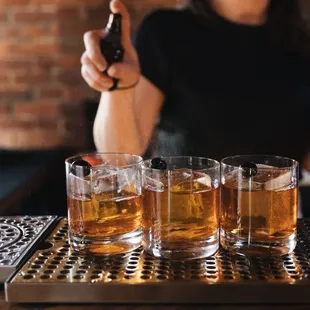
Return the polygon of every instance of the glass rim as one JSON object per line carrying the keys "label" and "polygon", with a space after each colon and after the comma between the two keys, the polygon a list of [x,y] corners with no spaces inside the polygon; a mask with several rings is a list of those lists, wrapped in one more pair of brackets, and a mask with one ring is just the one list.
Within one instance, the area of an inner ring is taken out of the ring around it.
{"label": "glass rim", "polygon": [[[209,167],[198,169],[201,170],[220,169],[220,162],[212,158],[197,156],[191,156],[181,155],[179,156],[160,156],[157,158],[161,158],[165,160],[178,159],[188,159],[190,158],[196,160],[204,160],[208,162],[212,162],[214,165],[211,167]],[[146,166],[146,163],[148,163],[154,158],[148,158],[150,159],[143,160],[142,167],[145,169],[150,169],[152,170],[164,172],[169,170],[170,169],[162,170]]]}
{"label": "glass rim", "polygon": [[[291,162],[291,165],[286,165],[282,167],[274,167],[277,169],[295,169],[298,167],[299,163],[298,161],[292,158],[284,156],[277,155],[259,154],[238,154],[240,155],[235,155],[229,156],[222,158],[220,162],[221,166],[236,168],[239,168],[239,165],[229,164],[228,165],[225,161],[232,159],[230,160],[232,160],[245,157],[246,158],[254,158],[252,159],[258,158],[267,159],[282,160],[286,160]],[[266,167],[262,167],[259,169],[271,169],[267,167]],[[255,160],[253,161],[257,164]]]}
{"label": "glass rim", "polygon": [[[82,159],[83,156],[92,156],[109,155],[117,157],[118,156],[126,156],[137,159],[137,162],[130,164],[120,165],[116,167],[123,168],[129,168],[143,163],[143,158],[140,156],[135,154],[116,152],[84,152],[86,153],[81,152],[73,156],[71,156],[65,159],[65,164],[72,165],[75,159]],[[99,167],[103,165],[101,164],[98,165],[92,166],[91,165],[90,169],[94,169]],[[80,165],[75,165],[78,166]]]}

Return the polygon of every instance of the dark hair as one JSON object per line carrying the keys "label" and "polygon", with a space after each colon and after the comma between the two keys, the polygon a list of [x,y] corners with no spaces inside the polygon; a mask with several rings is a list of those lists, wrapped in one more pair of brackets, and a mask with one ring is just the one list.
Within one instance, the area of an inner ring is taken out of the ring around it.
{"label": "dark hair", "polygon": [[[301,1],[297,0],[270,0],[268,11],[267,28],[271,39],[275,46],[286,50],[290,52],[295,52],[305,54],[310,57],[310,34],[309,23],[306,14],[303,14]],[[191,0],[189,7],[200,19],[207,23],[216,24],[216,14],[212,8],[209,0]]]}

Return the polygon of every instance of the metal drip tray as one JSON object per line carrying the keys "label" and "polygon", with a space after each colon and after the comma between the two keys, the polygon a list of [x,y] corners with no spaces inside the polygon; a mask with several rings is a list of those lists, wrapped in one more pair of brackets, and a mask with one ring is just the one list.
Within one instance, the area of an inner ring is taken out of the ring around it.
{"label": "metal drip tray", "polygon": [[11,274],[17,269],[30,253],[32,247],[56,218],[55,216],[43,216],[39,217],[25,216],[23,217],[20,216],[16,217],[0,217],[0,283],[4,283]]}
{"label": "metal drip tray", "polygon": [[126,256],[119,255],[112,258],[102,257],[91,260],[87,257],[73,252],[67,242],[67,221],[61,220],[47,241],[51,243],[51,249],[37,251],[21,270],[6,283],[6,300],[12,302],[87,303],[238,303],[310,303],[310,242],[309,238],[310,230],[310,222],[306,221],[299,222],[298,246],[293,254],[280,257],[262,258],[258,257],[250,260],[244,257],[234,257],[223,251],[212,257],[195,261],[177,262],[156,259],[144,253],[141,248]]}

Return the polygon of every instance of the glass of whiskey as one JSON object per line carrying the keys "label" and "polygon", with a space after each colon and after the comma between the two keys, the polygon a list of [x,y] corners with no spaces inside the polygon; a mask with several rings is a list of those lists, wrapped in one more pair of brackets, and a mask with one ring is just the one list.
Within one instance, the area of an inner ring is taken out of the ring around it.
{"label": "glass of whiskey", "polygon": [[221,245],[226,249],[238,254],[267,256],[272,255],[281,256],[292,252],[296,245],[296,233],[298,198],[298,162],[292,159],[283,157],[262,155],[243,155],[224,158],[221,162],[221,198],[220,237]]}
{"label": "glass of whiskey", "polygon": [[143,222],[144,232],[143,245],[146,251],[156,257],[175,260],[181,260],[194,259],[211,256],[218,250],[219,244],[219,195],[220,173],[220,163],[212,159],[196,157],[188,157],[163,157],[144,161],[142,169],[143,181],[142,197],[144,210],[143,215]]}
{"label": "glass of whiskey", "polygon": [[110,153],[95,153],[91,154],[84,154],[77,156],[68,158],[65,163],[66,167],[66,177],[68,212],[69,234],[69,241],[72,248],[77,251],[95,255],[107,255],[125,253],[129,252],[141,245],[143,232],[142,227],[142,206],[141,201],[142,179],[141,171],[142,167],[142,158],[138,156],[128,154]]}

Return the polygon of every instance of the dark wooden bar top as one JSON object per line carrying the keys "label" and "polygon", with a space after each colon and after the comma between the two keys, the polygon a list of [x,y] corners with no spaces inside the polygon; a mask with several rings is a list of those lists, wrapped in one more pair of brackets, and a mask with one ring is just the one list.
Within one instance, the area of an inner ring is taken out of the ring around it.
{"label": "dark wooden bar top", "polygon": [[87,309],[92,310],[98,310],[102,309],[107,310],[289,310],[293,309],[300,310],[310,310],[310,305],[148,305],[132,304],[128,305],[90,304],[69,305],[65,304],[14,304],[5,302],[5,298],[4,291],[0,291],[0,310],[42,310],[46,309],[53,310],[83,310]]}

